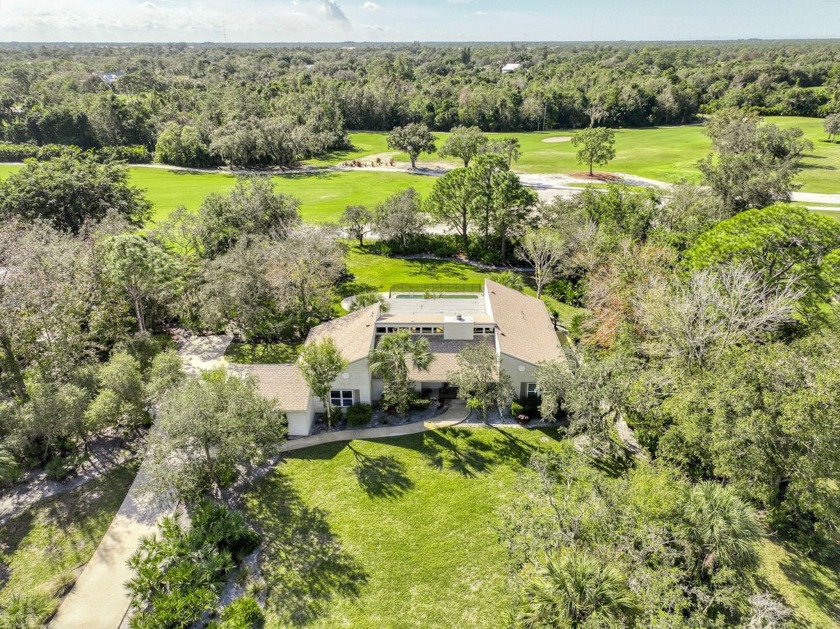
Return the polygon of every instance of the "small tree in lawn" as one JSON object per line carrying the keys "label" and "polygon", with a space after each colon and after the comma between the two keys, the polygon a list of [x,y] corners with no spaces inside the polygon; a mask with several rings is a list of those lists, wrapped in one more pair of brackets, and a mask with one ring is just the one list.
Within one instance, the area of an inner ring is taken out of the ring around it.
{"label": "small tree in lawn", "polygon": [[402,127],[397,127],[392,130],[387,139],[387,144],[390,149],[407,152],[411,161],[411,168],[416,170],[416,161],[421,153],[433,153],[436,148],[436,142],[434,137],[425,125],[417,123],[412,123]]}
{"label": "small tree in lawn", "polygon": [[354,205],[346,207],[340,219],[340,223],[347,235],[358,239],[360,247],[364,246],[364,236],[369,233],[373,222],[373,216],[371,212],[363,206]]}
{"label": "small tree in lawn", "polygon": [[564,237],[557,231],[549,229],[537,229],[527,231],[521,241],[520,255],[534,266],[534,278],[536,285],[537,297],[540,297],[545,285],[553,281],[564,260],[569,253]]}
{"label": "small tree in lawn", "polygon": [[828,136],[828,141],[831,142],[835,141],[838,136],[840,136],[840,113],[835,113],[828,116],[827,117],[824,122],[824,129]]}
{"label": "small tree in lawn", "polygon": [[513,386],[510,376],[504,371],[500,369],[495,351],[489,345],[483,344],[466,346],[458,352],[457,359],[458,369],[448,375],[449,382],[459,388],[460,393],[467,401],[469,407],[480,411],[484,422],[487,422],[489,409],[493,404],[503,408],[509,406],[513,398]]}
{"label": "small tree in lawn", "polygon": [[303,375],[313,394],[324,403],[326,414],[327,425],[332,425],[332,413],[329,395],[334,381],[347,366],[347,362],[343,357],[331,338],[306,344],[301,352],[298,363]]}
{"label": "small tree in lawn", "polygon": [[457,126],[452,129],[450,134],[445,141],[439,152],[440,156],[448,156],[460,158],[464,163],[464,167],[468,167],[472,159],[487,145],[488,141],[487,136],[476,126],[471,127]]}
{"label": "small tree in lawn", "polygon": [[615,133],[613,129],[601,127],[585,129],[575,134],[572,139],[573,146],[580,147],[577,154],[577,161],[581,164],[588,164],[590,177],[594,175],[593,165],[603,166],[616,157],[615,144]]}
{"label": "small tree in lawn", "polygon": [[421,337],[414,340],[408,331],[402,331],[384,335],[369,356],[370,370],[373,375],[384,380],[383,402],[388,406],[393,406],[399,415],[404,415],[409,409],[414,394],[412,382],[409,377],[409,362],[415,370],[427,371],[435,358],[430,351],[428,339]]}

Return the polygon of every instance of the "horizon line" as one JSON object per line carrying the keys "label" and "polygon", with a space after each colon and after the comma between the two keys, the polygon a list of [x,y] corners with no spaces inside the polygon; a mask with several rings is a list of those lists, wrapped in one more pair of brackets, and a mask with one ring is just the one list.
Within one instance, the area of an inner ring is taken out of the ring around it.
{"label": "horizon line", "polygon": [[741,38],[717,39],[694,38],[690,39],[630,39],[600,40],[423,40],[401,40],[385,41],[363,40],[332,40],[236,41],[208,40],[127,41],[31,40],[12,40],[0,41],[0,45],[91,45],[110,46],[171,45],[175,44],[237,46],[306,45],[310,46],[327,45],[367,45],[376,46],[399,45],[432,45],[449,44],[488,45],[492,44],[557,45],[647,44],[713,44],[755,42],[836,42],[840,43],[840,37],[788,37],[778,38],[745,37]]}

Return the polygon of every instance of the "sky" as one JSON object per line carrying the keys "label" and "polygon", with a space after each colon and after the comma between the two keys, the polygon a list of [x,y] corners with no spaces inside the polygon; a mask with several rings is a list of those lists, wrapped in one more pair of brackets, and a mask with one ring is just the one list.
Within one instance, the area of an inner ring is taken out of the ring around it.
{"label": "sky", "polygon": [[137,0],[0,0],[0,41],[147,42],[329,42],[352,41],[528,41],[709,40],[753,38],[840,38],[840,0],[590,0]]}

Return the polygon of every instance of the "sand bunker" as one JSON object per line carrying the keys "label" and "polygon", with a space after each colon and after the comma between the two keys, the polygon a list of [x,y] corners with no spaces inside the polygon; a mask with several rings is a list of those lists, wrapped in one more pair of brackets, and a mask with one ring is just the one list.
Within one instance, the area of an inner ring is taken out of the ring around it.
{"label": "sand bunker", "polygon": [[559,143],[568,142],[572,140],[572,136],[554,136],[556,137],[551,137],[543,139],[542,142],[549,143]]}

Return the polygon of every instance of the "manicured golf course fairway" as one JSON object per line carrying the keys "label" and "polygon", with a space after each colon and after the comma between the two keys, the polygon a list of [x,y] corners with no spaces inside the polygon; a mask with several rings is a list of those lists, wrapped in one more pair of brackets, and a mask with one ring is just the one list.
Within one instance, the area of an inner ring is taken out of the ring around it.
{"label": "manicured golf course fairway", "polygon": [[[702,124],[638,129],[618,129],[616,135],[616,158],[599,171],[618,172],[661,181],[675,182],[684,179],[696,181],[700,178],[695,163],[711,151],[711,140],[704,134]],[[827,193],[840,193],[840,143],[827,143],[822,119],[797,117],[768,117],[764,119],[783,128],[800,127],[815,147],[803,161],[804,168],[798,179],[804,192]],[[520,140],[522,155],[513,168],[524,173],[569,173],[584,170],[576,161],[576,148],[569,142],[545,142],[549,138],[570,137],[575,131],[554,130],[546,132],[488,134],[491,139],[514,137]],[[350,133],[351,142],[359,151],[350,151],[340,157],[334,155],[312,164],[335,164],[387,151],[386,133]],[[431,161],[458,164],[456,159],[424,154],[420,158],[418,165]],[[439,149],[448,134],[436,133]],[[406,154],[395,154],[395,161],[409,162]]]}
{"label": "manicured golf course fairway", "polygon": [[[424,196],[431,188],[435,178],[401,172],[385,172],[360,169],[347,172],[320,172],[274,176],[278,190],[294,195],[301,200],[301,214],[305,220],[320,223],[336,221],[345,206],[355,204],[373,206],[395,192],[413,186]],[[618,130],[616,137],[616,158],[601,170],[672,182],[684,179],[696,181],[700,178],[695,163],[710,152],[710,142],[699,125],[690,126]],[[235,176],[225,173],[196,173],[153,168],[131,167],[132,182],[144,190],[155,207],[154,220],[159,222],[180,205],[196,210],[207,193],[229,190],[235,184]],[[800,127],[815,146],[803,162],[804,167],[797,180],[803,192],[840,193],[840,143],[826,143],[821,118],[772,117],[766,119],[782,127]],[[569,142],[544,142],[548,138],[567,137],[573,132],[552,131],[539,133],[489,134],[493,137],[518,137],[523,154],[514,169],[526,173],[568,173],[580,171],[584,168],[576,163],[574,146]],[[387,152],[386,133],[359,132],[349,134],[354,147],[349,151],[332,154],[308,163],[312,165],[325,166]],[[419,165],[443,161],[457,165],[457,161],[435,155],[421,155]],[[0,180],[19,166],[0,166]],[[406,154],[395,154],[396,161],[408,161]],[[441,147],[446,134],[439,134]]]}

